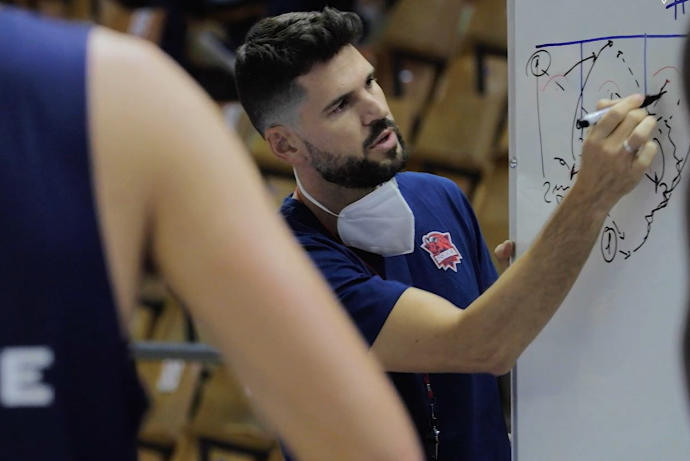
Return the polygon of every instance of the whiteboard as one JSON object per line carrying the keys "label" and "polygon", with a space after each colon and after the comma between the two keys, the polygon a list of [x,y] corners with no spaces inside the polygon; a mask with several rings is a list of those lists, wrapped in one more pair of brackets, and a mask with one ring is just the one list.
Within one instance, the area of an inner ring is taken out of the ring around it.
{"label": "whiteboard", "polygon": [[662,88],[668,92],[650,111],[658,116],[659,129],[655,137],[661,152],[638,187],[612,209],[579,279],[553,319],[519,359],[513,375],[513,452],[515,461],[621,460],[632,461],[690,460],[690,422],[683,383],[680,351],[686,284],[684,200],[690,128],[682,93],[681,52],[690,15],[690,2],[667,0],[508,0],[510,89],[511,233],[519,253],[524,251],[572,184],[579,164],[583,132],[575,128],[575,119],[594,109],[597,99],[624,96],[635,92],[653,94]]}

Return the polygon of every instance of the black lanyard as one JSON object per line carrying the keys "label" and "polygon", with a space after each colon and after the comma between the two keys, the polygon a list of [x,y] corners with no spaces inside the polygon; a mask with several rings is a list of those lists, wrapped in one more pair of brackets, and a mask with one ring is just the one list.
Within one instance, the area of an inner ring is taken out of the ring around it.
{"label": "black lanyard", "polygon": [[439,439],[440,431],[438,428],[438,418],[436,412],[436,403],[430,381],[430,375],[424,372],[423,377],[425,386],[429,403],[432,434],[433,446],[433,450],[430,455],[432,460],[438,460],[439,446]]}

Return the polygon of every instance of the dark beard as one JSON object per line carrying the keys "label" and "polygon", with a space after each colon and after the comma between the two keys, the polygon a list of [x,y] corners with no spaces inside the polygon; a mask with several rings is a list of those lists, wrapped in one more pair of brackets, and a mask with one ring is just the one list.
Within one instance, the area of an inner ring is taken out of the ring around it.
{"label": "dark beard", "polygon": [[[398,172],[402,170],[405,166],[409,155],[407,151],[401,134],[396,124],[389,119],[382,119],[375,122],[372,126],[372,133],[363,144],[364,157],[339,159],[336,155],[319,149],[305,140],[305,144],[310,154],[310,163],[320,174],[324,180],[346,188],[371,188],[389,180]],[[387,152],[387,161],[373,161],[368,158],[368,146],[388,127],[393,129],[399,141],[402,152],[398,155],[396,146]]]}

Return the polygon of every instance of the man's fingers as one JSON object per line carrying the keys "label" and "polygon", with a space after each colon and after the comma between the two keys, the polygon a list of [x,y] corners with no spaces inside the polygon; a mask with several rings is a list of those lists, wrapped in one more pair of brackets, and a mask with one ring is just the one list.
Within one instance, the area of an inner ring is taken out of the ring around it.
{"label": "man's fingers", "polygon": [[513,254],[514,250],[514,242],[510,241],[511,240],[506,240],[495,248],[494,252],[497,259],[502,262],[507,262]]}
{"label": "man's fingers", "polygon": [[648,141],[639,150],[635,159],[635,163],[638,168],[643,171],[647,169],[651,165],[653,161],[656,156],[658,150],[657,145],[654,141]]}
{"label": "man's fingers", "polygon": [[597,102],[596,106],[596,110],[600,110],[613,105],[621,101],[619,100],[621,99],[616,99],[612,100],[608,99],[602,99]]}
{"label": "man's fingers", "polygon": [[627,117],[628,113],[641,105],[644,99],[642,95],[636,94],[627,97],[614,104],[611,108],[602,118],[590,131],[589,138],[594,141],[601,140],[608,137],[618,126]]}
{"label": "man's fingers", "polygon": [[657,125],[656,119],[651,116],[646,116],[634,129],[632,133],[626,138],[629,146],[633,149],[633,151],[637,150],[644,146],[650,139]]}
{"label": "man's fingers", "polygon": [[[645,109],[636,109],[628,112],[626,116],[616,128],[609,136],[607,141],[616,146],[621,145],[627,139],[631,148],[636,149],[644,144],[647,140],[656,123],[654,117],[649,117]],[[646,117],[651,118],[652,123],[647,122]],[[636,140],[638,142],[632,142]],[[634,137],[637,139],[632,139]]]}

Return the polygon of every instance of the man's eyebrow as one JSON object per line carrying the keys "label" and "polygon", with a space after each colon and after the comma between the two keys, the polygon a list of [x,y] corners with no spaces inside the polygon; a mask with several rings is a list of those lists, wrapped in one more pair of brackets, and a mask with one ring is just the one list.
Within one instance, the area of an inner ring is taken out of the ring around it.
{"label": "man's eyebrow", "polygon": [[[322,112],[327,112],[333,107],[340,103],[343,100],[350,97],[354,92],[350,91],[339,96],[334,99],[325,106]],[[372,68],[365,78],[365,82],[366,82],[373,78],[375,74],[375,69]]]}

